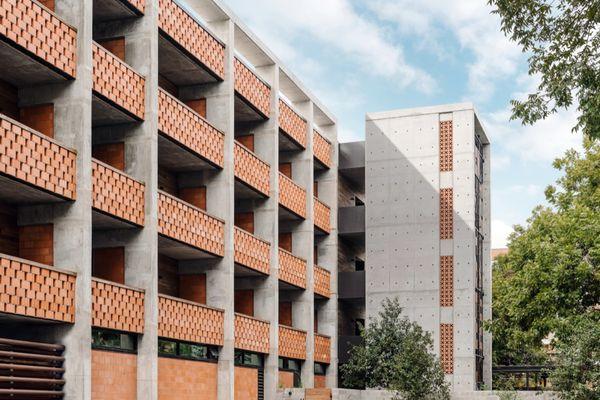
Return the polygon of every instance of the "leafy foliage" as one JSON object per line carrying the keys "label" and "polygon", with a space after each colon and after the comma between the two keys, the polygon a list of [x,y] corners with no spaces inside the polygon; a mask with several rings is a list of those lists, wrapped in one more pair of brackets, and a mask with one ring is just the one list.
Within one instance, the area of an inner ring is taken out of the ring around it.
{"label": "leafy foliage", "polygon": [[416,323],[402,316],[402,309],[397,298],[392,300],[388,299],[384,300],[382,310],[377,317],[370,321],[369,325],[360,332],[364,344],[352,347],[350,361],[341,367],[342,376],[345,387],[361,389],[368,388],[388,389],[397,392],[405,400],[444,400],[449,399],[449,389],[444,379],[444,374],[437,358],[432,353],[432,337]]}

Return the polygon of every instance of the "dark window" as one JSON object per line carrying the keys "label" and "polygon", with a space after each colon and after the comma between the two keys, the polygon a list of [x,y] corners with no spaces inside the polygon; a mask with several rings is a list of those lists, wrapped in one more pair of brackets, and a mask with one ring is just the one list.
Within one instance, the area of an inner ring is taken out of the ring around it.
{"label": "dark window", "polygon": [[218,348],[211,346],[193,343],[176,341],[160,338],[158,342],[159,352],[159,356],[173,357],[191,360],[204,361],[214,361],[218,360]]}
{"label": "dark window", "polygon": [[92,348],[98,349],[118,351],[134,353],[137,351],[137,335],[104,329],[92,328]]}
{"label": "dark window", "polygon": [[364,206],[364,202],[357,197],[355,196],[354,198],[355,206]]}
{"label": "dark window", "polygon": [[320,376],[326,375],[327,364],[316,363],[314,365],[314,374],[317,375],[322,375]]}
{"label": "dark window", "polygon": [[234,357],[236,365],[243,366],[247,366],[261,368],[263,367],[263,360],[264,356],[262,354],[244,351],[242,350],[235,350],[235,354]]}
{"label": "dark window", "polygon": [[365,269],[365,264],[364,260],[358,259],[360,258],[355,258],[354,262],[355,264],[355,270],[358,271],[364,271]]}
{"label": "dark window", "polygon": [[354,322],[354,326],[355,334],[356,336],[360,336],[360,332],[365,326],[365,320],[363,319],[355,319]]}

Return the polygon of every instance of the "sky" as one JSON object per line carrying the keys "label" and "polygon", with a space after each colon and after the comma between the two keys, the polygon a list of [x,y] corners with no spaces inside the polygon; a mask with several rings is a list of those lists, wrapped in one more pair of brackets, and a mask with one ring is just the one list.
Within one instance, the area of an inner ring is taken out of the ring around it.
{"label": "sky", "polygon": [[545,203],[544,191],[560,174],[552,168],[552,161],[570,148],[581,148],[581,135],[570,132],[576,121],[573,110],[565,110],[533,126],[523,126],[517,121],[510,121],[510,99],[522,98],[536,87],[538,78],[528,75],[527,55],[501,33],[499,16],[492,14],[486,0],[454,0],[450,8],[447,0],[251,0],[223,0],[321,101],[338,119],[339,142],[364,140],[364,119],[367,112],[380,111],[468,101],[474,103],[492,145],[491,165],[492,175],[492,248],[504,247],[514,224],[525,224],[534,206]]}

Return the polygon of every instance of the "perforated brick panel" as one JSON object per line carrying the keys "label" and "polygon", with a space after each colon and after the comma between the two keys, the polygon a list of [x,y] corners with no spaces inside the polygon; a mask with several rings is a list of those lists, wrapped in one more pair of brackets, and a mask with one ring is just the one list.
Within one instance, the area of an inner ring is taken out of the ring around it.
{"label": "perforated brick panel", "polygon": [[301,288],[306,288],[306,268],[307,264],[306,260],[295,256],[291,253],[283,249],[279,248],[279,280]]}
{"label": "perforated brick panel", "polygon": [[187,106],[162,89],[159,89],[159,104],[158,127],[160,132],[181,144],[192,152],[220,167],[224,166],[224,134],[215,128],[202,117]]}
{"label": "perforated brick panel", "polygon": [[330,364],[331,360],[331,341],[330,337],[325,335],[315,334],[314,339],[314,361],[317,362]]}
{"label": "perforated brick panel", "polygon": [[322,135],[317,131],[313,129],[313,147],[314,157],[324,165],[325,167],[330,168],[331,166],[332,150],[332,146],[330,142]]}
{"label": "perforated brick panel", "polygon": [[440,239],[453,239],[453,188],[446,188],[444,189],[440,189]]}
{"label": "perforated brick panel", "polygon": [[163,337],[191,342],[222,346],[224,339],[224,311],[212,308],[188,301],[163,295],[159,295],[159,311],[158,336]]}
{"label": "perforated brick panel", "polygon": [[306,148],[307,140],[307,121],[300,116],[286,103],[282,99],[279,102],[279,124],[280,130],[284,132],[286,135],[303,148]]}
{"label": "perforated brick panel", "polygon": [[92,281],[92,326],[128,332],[143,333],[144,327],[144,293],[143,291],[114,283],[93,278]]}
{"label": "perforated brick panel", "polygon": [[220,256],[224,256],[224,222],[209,215],[200,209],[183,202],[172,196],[163,192],[159,192],[158,197],[158,230],[160,234],[170,238],[216,255]]}
{"label": "perforated brick panel", "polygon": [[331,273],[327,270],[319,266],[315,265],[314,268],[314,293],[318,294],[327,298],[329,298],[331,294]]}
{"label": "perforated brick panel", "polygon": [[158,25],[161,30],[201,64],[207,68],[223,80],[224,77],[225,51],[225,46],[216,39],[183,9],[172,0],[159,0],[159,18]]}
{"label": "perforated brick panel", "polygon": [[145,104],[145,78],[136,72],[121,60],[104,49],[96,43],[93,43],[93,91],[98,95],[140,120],[144,120]]}
{"label": "perforated brick panel", "polygon": [[279,325],[279,346],[278,350],[279,356],[289,358],[302,360],[306,359],[306,341],[307,335],[305,331]]}
{"label": "perforated brick panel", "polygon": [[452,374],[454,370],[453,361],[454,363],[454,354],[453,347],[454,343],[453,324],[440,324],[440,343],[441,361],[443,369],[446,374]]}
{"label": "perforated brick panel", "polygon": [[137,181],[118,170],[96,160],[92,160],[93,207],[98,210],[140,226],[144,225],[144,200],[145,185]]}
{"label": "perforated brick panel", "polygon": [[453,306],[453,298],[454,290],[453,279],[454,275],[453,264],[453,256],[440,256],[440,306],[445,307],[449,307]]}
{"label": "perforated brick panel", "polygon": [[234,323],[235,327],[235,336],[234,345],[236,349],[252,351],[265,354],[269,352],[269,332],[270,326],[269,322],[260,320],[247,316],[239,314],[236,314]]}
{"label": "perforated brick panel", "polygon": [[235,68],[234,72],[235,76],[235,92],[260,113],[264,116],[268,118],[270,113],[270,106],[271,88],[263,81],[249,68],[242,62],[239,59],[235,58],[234,63]]}
{"label": "perforated brick panel", "polygon": [[0,174],[6,175],[55,194],[62,197],[73,200],[76,198],[76,153],[60,145],[55,141],[5,116],[0,114]]}
{"label": "perforated brick panel", "polygon": [[306,218],[306,191],[286,176],[279,172],[279,204],[295,214],[303,218]]}
{"label": "perforated brick panel", "polygon": [[33,0],[1,0],[0,5],[0,35],[24,49],[29,53],[48,63],[68,77],[74,78],[76,74],[76,44],[77,30],[63,22],[54,14]]}
{"label": "perforated brick panel", "polygon": [[440,170],[444,172],[453,170],[453,121],[440,121],[439,128],[439,138]]}
{"label": "perforated brick panel", "polygon": [[324,203],[315,197],[314,200],[314,222],[315,226],[325,233],[329,234],[331,229],[330,222],[330,208]]}
{"label": "perforated brick panel", "polygon": [[131,6],[136,9],[139,13],[143,14],[145,10],[145,0],[123,0],[126,2]]}
{"label": "perforated brick panel", "polygon": [[270,244],[235,226],[234,231],[234,256],[235,262],[241,265],[265,274],[269,274],[270,268]]}
{"label": "perforated brick panel", "polygon": [[270,189],[270,165],[263,161],[247,148],[236,141],[234,151],[234,167],[235,177],[257,191],[268,197]]}
{"label": "perforated brick panel", "polygon": [[75,304],[75,284],[76,278],[75,274],[56,270],[51,267],[4,255],[0,255],[0,313],[7,313],[71,323],[74,322]]}

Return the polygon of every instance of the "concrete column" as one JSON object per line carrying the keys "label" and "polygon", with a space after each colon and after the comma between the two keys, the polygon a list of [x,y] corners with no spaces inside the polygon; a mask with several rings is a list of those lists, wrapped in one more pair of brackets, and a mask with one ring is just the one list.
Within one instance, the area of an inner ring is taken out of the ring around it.
{"label": "concrete column", "polygon": [[[492,318],[492,263],[490,255],[491,253],[491,225],[490,212],[491,208],[490,191],[491,186],[490,153],[490,144],[483,146],[484,166],[484,179],[481,188],[481,195],[483,202],[481,209],[481,215],[482,219],[481,226],[481,232],[484,236],[483,249],[483,287],[484,295],[483,299],[484,315],[484,321],[490,321]],[[484,341],[483,352],[484,356],[483,377],[486,388],[492,388],[492,333],[486,330],[484,333]]]}

